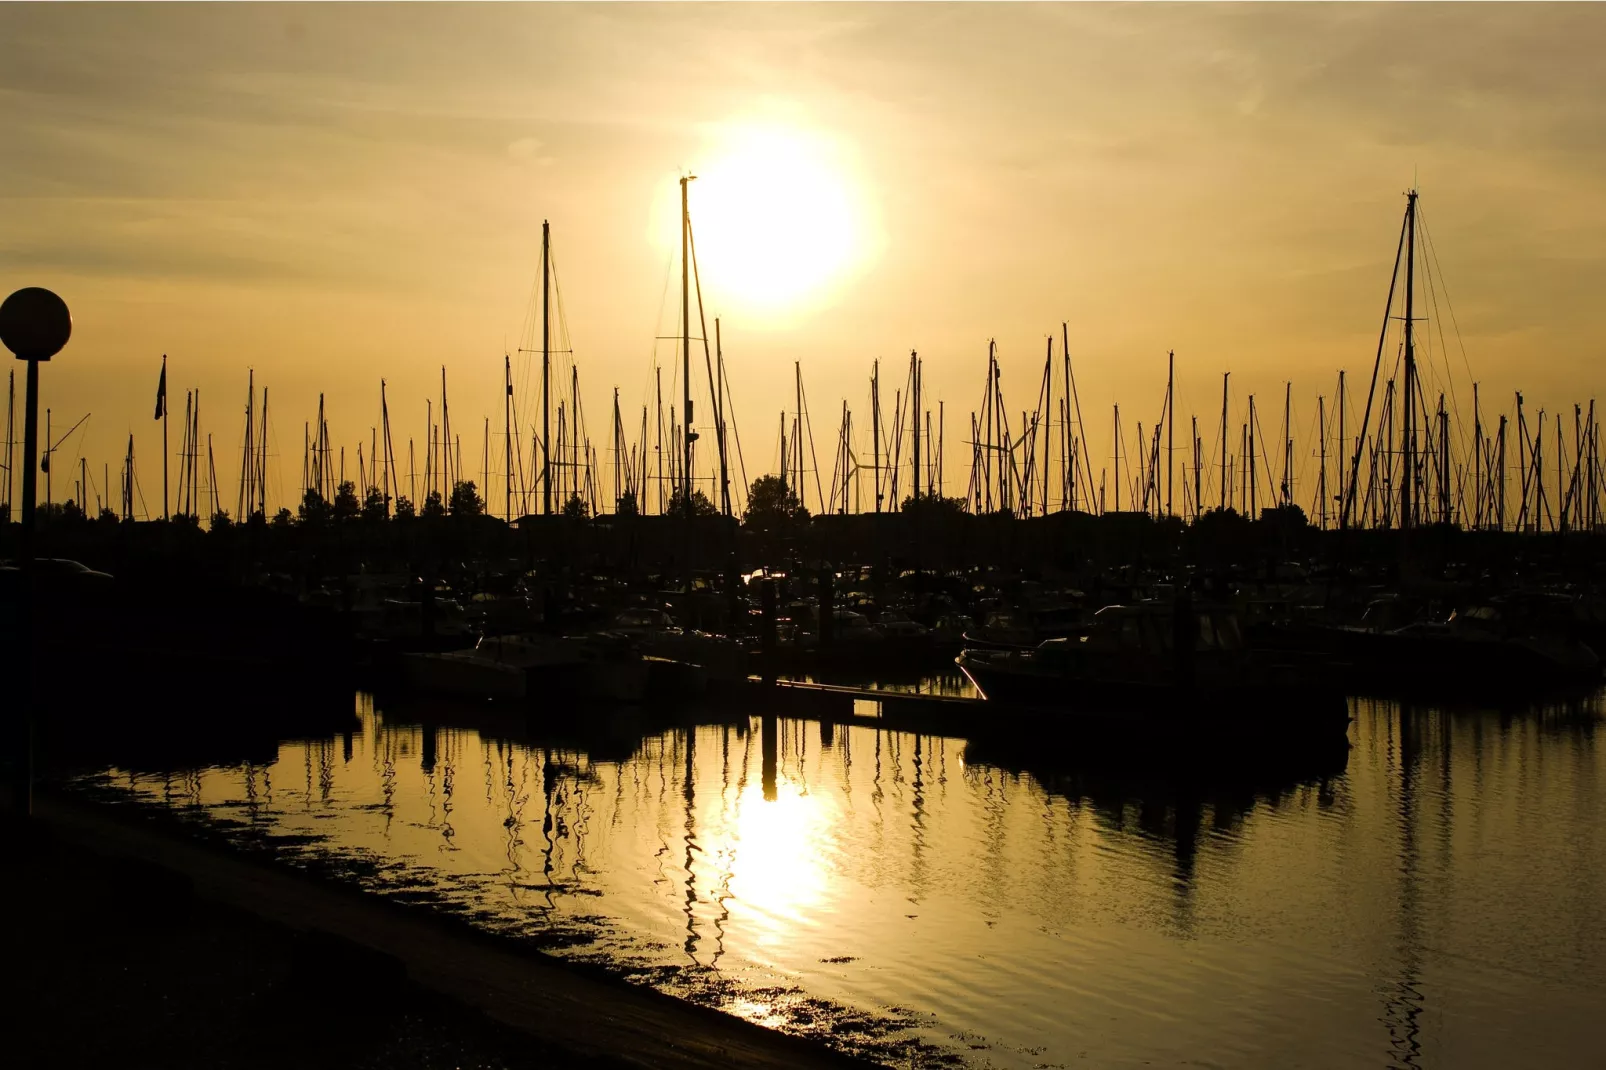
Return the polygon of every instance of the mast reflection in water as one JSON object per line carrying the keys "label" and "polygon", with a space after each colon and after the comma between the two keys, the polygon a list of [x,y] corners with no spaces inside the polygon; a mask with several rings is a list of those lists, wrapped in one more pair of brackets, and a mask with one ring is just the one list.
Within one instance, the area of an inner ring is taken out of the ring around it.
{"label": "mast reflection in water", "polygon": [[383,894],[430,905],[567,956],[597,961],[662,989],[891,1061],[922,1063],[956,1053],[977,1065],[1319,1065],[1335,1067],[1577,1065],[1601,1058],[1600,1008],[1606,1004],[1606,762],[1597,743],[1600,703],[1521,714],[1447,713],[1357,701],[1349,755],[1290,769],[1149,768],[1027,749],[1028,761],[980,743],[762,716],[632,735],[628,723],[579,749],[434,710],[382,711],[359,695],[357,729],[325,740],[281,744],[275,762],[146,773],[113,770],[82,782],[116,798],[171,808],[209,832],[269,846],[292,862],[342,874]]}

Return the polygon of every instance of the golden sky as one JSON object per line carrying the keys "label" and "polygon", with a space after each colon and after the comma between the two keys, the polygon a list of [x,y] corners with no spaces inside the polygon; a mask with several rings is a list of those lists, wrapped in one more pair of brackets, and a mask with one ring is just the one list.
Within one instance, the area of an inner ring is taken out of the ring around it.
{"label": "golden sky", "polygon": [[563,302],[593,444],[605,448],[614,385],[633,436],[650,389],[655,336],[676,333],[674,178],[689,169],[708,316],[720,315],[749,477],[774,464],[778,412],[791,404],[793,362],[801,360],[825,483],[843,397],[866,428],[869,362],[883,357],[888,409],[912,347],[926,358],[927,399],[947,401],[947,490],[964,487],[966,419],[980,400],[988,338],[997,338],[1011,410],[1033,406],[1046,336],[1067,320],[1089,434],[1107,465],[1110,403],[1148,424],[1160,410],[1167,349],[1177,350],[1179,416],[1196,413],[1211,450],[1223,371],[1233,371],[1235,408],[1250,390],[1275,407],[1290,379],[1301,426],[1344,366],[1355,386],[1369,374],[1406,190],[1415,180],[1460,332],[1445,324],[1451,371],[1467,381],[1460,343],[1490,412],[1516,389],[1554,411],[1597,391],[1606,271],[1606,12],[1594,5],[360,6],[5,5],[0,11],[0,288],[49,285],[72,305],[76,336],[43,378],[58,430],[90,411],[89,432],[61,458],[116,462],[132,429],[147,503],[160,499],[160,427],[149,418],[161,353],[168,353],[173,407],[196,385],[231,500],[248,366],[271,388],[280,488],[292,497],[299,482],[301,428],[327,393],[332,437],[353,451],[376,421],[379,376],[388,377],[397,440],[424,435],[424,407],[446,365],[465,466],[479,471],[484,414],[500,424],[501,354],[519,345],[539,264],[540,221],[551,219]]}

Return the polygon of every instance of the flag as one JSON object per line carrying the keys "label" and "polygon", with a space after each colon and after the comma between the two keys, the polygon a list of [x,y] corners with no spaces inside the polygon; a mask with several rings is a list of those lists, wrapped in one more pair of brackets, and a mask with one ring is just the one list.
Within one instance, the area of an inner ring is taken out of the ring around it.
{"label": "flag", "polygon": [[162,368],[156,398],[154,419],[161,420],[166,413],[166,357],[164,353]]}

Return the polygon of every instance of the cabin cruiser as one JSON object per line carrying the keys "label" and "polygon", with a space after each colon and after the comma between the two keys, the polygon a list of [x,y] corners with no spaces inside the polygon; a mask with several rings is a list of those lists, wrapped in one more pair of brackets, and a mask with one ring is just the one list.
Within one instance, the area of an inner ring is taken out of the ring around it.
{"label": "cabin cruiser", "polygon": [[1522,612],[1521,606],[1492,599],[1439,614],[1419,611],[1404,599],[1388,598],[1373,600],[1358,624],[1309,628],[1301,637],[1307,645],[1331,649],[1354,664],[1356,682],[1363,686],[1436,693],[1522,692],[1589,684],[1599,679],[1602,664],[1595,651],[1549,620]]}
{"label": "cabin cruiser", "polygon": [[680,626],[666,611],[650,608],[634,608],[618,613],[603,629],[599,636],[626,640],[644,656],[703,668],[706,676],[728,679],[740,679],[746,676],[746,649],[741,643],[729,638]]}
{"label": "cabin cruiser", "polygon": [[1235,614],[1221,606],[1196,607],[1186,600],[1109,606],[1097,611],[1087,636],[1050,639],[1026,650],[966,648],[955,661],[987,700],[1006,704],[1080,712],[1132,711],[1165,722],[1220,723],[1298,720],[1302,727],[1347,725],[1348,711],[1337,689],[1327,685],[1313,660],[1294,653],[1260,651],[1245,646]]}
{"label": "cabin cruiser", "polygon": [[439,653],[412,653],[401,659],[404,682],[420,690],[469,698],[524,700],[549,696],[627,702],[640,701],[647,692],[648,666],[640,657],[610,657],[605,649],[581,640],[533,634],[481,638],[472,648]]}

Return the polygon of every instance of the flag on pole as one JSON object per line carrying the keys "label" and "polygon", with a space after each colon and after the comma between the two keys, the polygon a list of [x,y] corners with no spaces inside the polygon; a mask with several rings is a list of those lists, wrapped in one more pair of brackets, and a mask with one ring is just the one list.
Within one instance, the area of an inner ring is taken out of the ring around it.
{"label": "flag on pole", "polygon": [[161,420],[166,413],[166,356],[164,353],[162,368],[156,397],[154,419]]}

